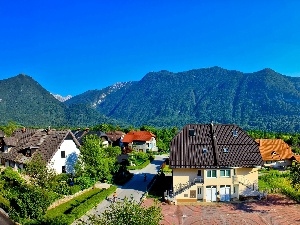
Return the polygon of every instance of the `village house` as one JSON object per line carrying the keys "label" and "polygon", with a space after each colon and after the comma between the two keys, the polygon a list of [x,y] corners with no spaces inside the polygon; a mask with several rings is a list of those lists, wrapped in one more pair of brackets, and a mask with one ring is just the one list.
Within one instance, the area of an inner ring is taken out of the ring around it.
{"label": "village house", "polygon": [[156,142],[155,135],[148,131],[131,131],[125,135],[122,141],[126,152],[136,151],[141,152],[154,151],[158,151],[158,149],[156,145]]}
{"label": "village house", "polygon": [[80,144],[70,130],[62,130],[60,131],[48,128],[49,129],[29,129],[23,128],[15,131],[11,137],[7,137],[3,139],[4,145],[0,152],[1,164],[7,167],[9,166],[15,169],[23,169],[32,158],[35,155],[40,154],[42,158],[47,162],[48,166],[53,168],[56,173],[70,173],[74,172],[74,166],[77,160],[79,153],[79,148]]}
{"label": "village house", "polygon": [[262,156],[262,158],[264,162],[264,167],[270,167],[278,169],[284,169],[289,166],[291,166],[293,161],[297,161],[299,160],[299,156],[295,155],[292,151],[291,147],[281,139],[256,139],[256,141],[259,145],[259,149]]}
{"label": "village house", "polygon": [[170,146],[170,157],[169,159],[170,167],[173,171],[173,193],[170,198],[175,204],[190,203],[201,201],[211,202],[212,201],[229,201],[249,196],[259,196],[258,187],[258,169],[264,164],[260,153],[258,143],[249,136],[239,127],[235,125],[212,124],[194,124],[186,125],[172,140]]}
{"label": "village house", "polygon": [[103,147],[107,147],[112,144],[112,142],[109,138],[107,134],[101,131],[90,130],[89,128],[81,129],[80,128],[72,132],[80,144],[81,146],[83,143],[84,137],[87,135],[94,135],[98,137],[101,141],[102,148]]}

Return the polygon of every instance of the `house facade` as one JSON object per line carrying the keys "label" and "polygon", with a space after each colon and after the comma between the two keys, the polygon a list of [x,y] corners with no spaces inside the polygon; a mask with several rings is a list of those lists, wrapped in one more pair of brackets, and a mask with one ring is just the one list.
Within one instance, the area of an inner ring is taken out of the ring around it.
{"label": "house facade", "polygon": [[150,132],[148,131],[131,131],[124,136],[122,141],[124,145],[126,152],[136,151],[141,152],[154,151],[158,151],[158,149],[156,145],[156,136]]}
{"label": "house facade", "polygon": [[266,167],[270,167],[278,169],[283,169],[289,166],[291,166],[293,161],[296,160],[297,162],[297,157],[295,157],[290,146],[281,139],[256,139],[256,141],[259,145],[260,153],[261,153],[265,168]]}
{"label": "house facade", "polygon": [[235,125],[205,124],[191,124],[186,126],[172,140],[170,146],[170,158],[169,160],[170,166],[173,170],[173,192],[172,199],[175,204],[202,201],[206,202],[213,201],[229,201],[243,197],[259,195],[258,188],[258,170],[263,164],[257,142],[250,137],[239,127]]}
{"label": "house facade", "polygon": [[46,161],[48,166],[54,169],[56,173],[70,173],[74,172],[74,166],[80,153],[79,148],[80,145],[70,130],[65,130],[59,131],[51,129],[29,129],[21,128],[23,129],[16,130],[8,140],[4,141],[4,146],[3,151],[0,152],[1,163],[6,166],[14,167],[12,168],[17,169],[23,169],[26,165],[35,155],[40,154],[42,159]]}

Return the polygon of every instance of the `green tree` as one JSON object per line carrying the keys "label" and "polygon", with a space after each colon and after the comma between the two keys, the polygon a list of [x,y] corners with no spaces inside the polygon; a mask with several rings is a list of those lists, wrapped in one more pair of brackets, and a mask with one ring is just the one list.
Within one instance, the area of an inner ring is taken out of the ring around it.
{"label": "green tree", "polygon": [[110,208],[103,213],[99,216],[91,216],[89,219],[89,224],[94,225],[108,225],[112,224],[133,225],[140,225],[144,224],[151,225],[158,225],[163,217],[161,210],[157,203],[149,207],[145,207],[140,205],[140,204],[133,200],[128,200],[126,197],[123,202],[118,202],[110,205]]}
{"label": "green tree", "polygon": [[300,189],[300,163],[297,163],[291,167],[290,171],[290,175],[291,183],[294,188],[298,190]]}
{"label": "green tree", "polygon": [[83,141],[83,144],[80,149],[80,154],[78,162],[76,169],[77,175],[84,176],[88,176],[93,179],[102,181],[103,180],[112,180],[112,174],[119,169],[116,157],[118,155],[116,149],[117,148],[103,148],[100,139],[95,135],[86,135]]}
{"label": "green tree", "polygon": [[41,155],[39,154],[37,154],[33,156],[32,160],[28,163],[26,165],[25,171],[26,175],[30,176],[31,180],[32,183],[39,186],[43,188],[48,188],[50,183],[52,182],[56,174],[53,168],[48,167],[47,163],[43,159]]}
{"label": "green tree", "polygon": [[2,126],[0,126],[0,129],[3,130],[6,135],[7,136],[11,136],[14,131],[21,126],[19,125],[15,122],[13,121],[9,121],[6,125]]}

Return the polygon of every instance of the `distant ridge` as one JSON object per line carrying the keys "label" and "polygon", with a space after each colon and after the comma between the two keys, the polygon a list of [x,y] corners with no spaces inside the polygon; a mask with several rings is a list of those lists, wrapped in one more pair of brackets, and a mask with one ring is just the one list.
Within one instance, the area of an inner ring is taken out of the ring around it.
{"label": "distant ridge", "polygon": [[157,72],[149,72],[139,81],[119,83],[100,90],[90,90],[69,99],[62,103],[56,99],[52,95],[29,76],[21,75],[0,81],[0,123],[6,123],[9,119],[25,125],[38,126],[90,126],[103,123],[109,123],[131,125],[135,126],[148,125],[159,127],[169,127],[174,126],[181,127],[189,123],[208,123],[212,121],[228,124],[234,123],[245,129],[254,129],[271,131],[300,132],[300,78],[285,76],[268,68],[252,73],[245,73],[234,70],[228,70],[218,67],[196,69],[175,73],[164,70]]}

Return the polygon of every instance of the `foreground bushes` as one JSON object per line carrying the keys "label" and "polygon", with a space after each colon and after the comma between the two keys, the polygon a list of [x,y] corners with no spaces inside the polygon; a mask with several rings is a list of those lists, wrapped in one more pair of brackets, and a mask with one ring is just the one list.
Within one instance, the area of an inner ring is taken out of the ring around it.
{"label": "foreground bushes", "polygon": [[292,187],[291,182],[289,178],[289,172],[287,171],[283,173],[278,172],[280,171],[274,170],[270,170],[268,173],[264,174],[259,177],[259,189],[262,191],[266,191],[269,193],[281,193],[285,195],[298,202],[300,202],[300,192]]}

